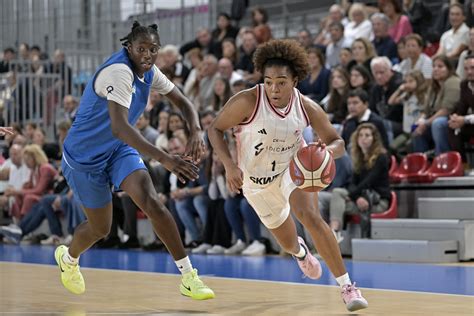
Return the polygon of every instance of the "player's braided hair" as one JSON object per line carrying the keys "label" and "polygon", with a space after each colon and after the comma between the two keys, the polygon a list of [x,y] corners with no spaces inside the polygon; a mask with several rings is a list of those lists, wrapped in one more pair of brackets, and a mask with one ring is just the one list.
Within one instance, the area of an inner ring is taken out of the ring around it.
{"label": "player's braided hair", "polygon": [[160,40],[160,38],[158,32],[158,28],[157,24],[153,24],[148,26],[139,25],[141,24],[137,21],[134,21],[131,32],[126,36],[120,39],[121,42],[122,40],[122,46],[126,46],[140,36],[146,34],[154,35],[157,37],[158,41],[158,45],[161,45]]}
{"label": "player's braided hair", "polygon": [[296,40],[271,40],[258,47],[254,54],[253,61],[256,70],[264,74],[265,67],[278,66],[287,66],[291,72],[293,76],[298,78],[298,82],[304,80],[310,72],[306,51]]}

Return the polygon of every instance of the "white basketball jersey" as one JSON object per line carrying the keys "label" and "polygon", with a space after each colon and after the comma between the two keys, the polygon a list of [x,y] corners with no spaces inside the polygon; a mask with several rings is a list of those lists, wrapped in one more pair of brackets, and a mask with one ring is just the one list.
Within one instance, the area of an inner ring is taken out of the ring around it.
{"label": "white basketball jersey", "polygon": [[309,125],[309,120],[302,103],[301,95],[295,87],[286,108],[282,109],[275,108],[270,102],[265,93],[263,83],[257,86],[257,99],[254,111],[249,119],[238,126],[235,131],[237,141],[238,163],[244,175],[244,187],[264,187],[271,183],[274,179],[288,167],[290,162],[294,155],[300,147],[304,146],[304,141],[302,133],[304,128]]}

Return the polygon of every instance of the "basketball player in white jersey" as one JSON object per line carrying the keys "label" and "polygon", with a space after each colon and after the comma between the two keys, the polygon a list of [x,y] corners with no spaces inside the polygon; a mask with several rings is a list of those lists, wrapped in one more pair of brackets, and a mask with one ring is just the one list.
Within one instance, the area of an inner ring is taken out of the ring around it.
{"label": "basketball player in white jersey", "polygon": [[[317,193],[311,193],[298,189],[292,181],[289,174],[289,163],[296,152],[304,143],[301,131],[310,124],[320,138],[318,144],[326,148],[336,159],[344,154],[344,143],[331,124],[322,108],[313,101],[305,97],[295,88],[299,80],[305,79],[309,72],[307,54],[297,41],[289,40],[274,40],[261,45],[254,54],[254,67],[264,75],[264,83],[239,93],[230,99],[213,122],[208,131],[210,140],[214,149],[225,166],[227,183],[230,190],[236,193],[242,189],[244,195],[255,210],[263,223],[271,232],[284,250],[294,256],[304,274],[310,278],[317,279],[321,276],[322,270],[319,262],[309,251],[302,238],[297,236],[294,220],[289,214],[290,209],[311,235],[319,252],[340,285],[342,298],[348,310],[353,311],[365,308],[369,305],[349,277],[344,265],[337,242],[330,228],[321,217],[318,208]],[[223,135],[229,128],[234,128],[237,140],[238,165],[233,161]]]}

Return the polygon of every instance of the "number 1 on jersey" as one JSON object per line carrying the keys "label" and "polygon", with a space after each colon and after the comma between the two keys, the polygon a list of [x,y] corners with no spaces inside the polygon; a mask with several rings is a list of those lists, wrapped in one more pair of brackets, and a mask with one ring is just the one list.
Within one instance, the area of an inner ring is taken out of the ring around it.
{"label": "number 1 on jersey", "polygon": [[275,171],[276,163],[275,159],[271,164],[272,164],[272,171]]}

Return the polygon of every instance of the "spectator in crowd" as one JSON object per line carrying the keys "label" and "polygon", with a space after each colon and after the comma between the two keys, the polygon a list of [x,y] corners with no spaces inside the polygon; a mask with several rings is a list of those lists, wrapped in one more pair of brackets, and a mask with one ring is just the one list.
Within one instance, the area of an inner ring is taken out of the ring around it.
{"label": "spectator in crowd", "polygon": [[411,34],[405,37],[405,44],[406,50],[408,57],[401,61],[399,69],[404,76],[413,70],[417,70],[421,71],[426,79],[431,79],[432,75],[432,61],[430,57],[423,53],[424,42],[420,35],[416,34]]}
{"label": "spectator in crowd", "polygon": [[306,29],[301,29],[298,33],[297,35],[297,39],[301,46],[307,50],[308,49],[314,47],[312,35],[310,31]]}
{"label": "spectator in crowd", "polygon": [[406,15],[402,14],[402,6],[401,1],[397,0],[384,0],[381,6],[381,11],[389,18],[390,22],[390,26],[388,32],[390,36],[391,36],[395,43],[399,42],[401,38],[413,32],[409,19]]}
{"label": "spectator in crowd", "polygon": [[444,55],[440,55],[433,59],[433,76],[423,112],[423,114],[417,122],[417,127],[414,132],[413,145],[415,152],[426,152],[433,148],[431,144],[434,143],[434,152],[436,156],[451,149],[448,140],[448,116],[453,113],[460,96],[460,79],[455,75],[453,66],[448,57]]}
{"label": "spectator in crowd", "polygon": [[167,134],[168,140],[170,139],[177,130],[184,129],[186,125],[186,123],[184,120],[184,118],[180,112],[171,112],[168,117]]}
{"label": "spectator in crowd", "polygon": [[389,58],[394,63],[398,61],[397,45],[396,44],[388,32],[389,30],[390,19],[386,15],[382,13],[376,13],[371,16],[371,20],[374,34],[374,39],[372,42],[374,46],[378,56],[385,56]]}
{"label": "spectator in crowd", "polygon": [[378,129],[374,124],[368,123],[363,123],[357,127],[351,137],[352,148],[351,153],[353,172],[352,180],[348,188],[333,188],[330,204],[330,227],[334,230],[337,241],[342,241],[341,231],[345,214],[362,214],[379,213],[385,211],[390,204],[391,196],[389,181],[389,159]]}
{"label": "spectator in crowd", "polygon": [[462,79],[464,79],[464,69],[465,67],[464,62],[467,56],[472,55],[474,52],[474,27],[471,27],[469,33],[469,45],[468,49],[464,50],[461,54],[459,58],[458,65],[456,70],[456,74]]}
{"label": "spectator in crowd", "polygon": [[236,45],[235,40],[236,39],[230,38],[225,38],[222,42],[222,52],[223,57],[219,60],[222,60],[222,58],[226,58],[230,60],[234,69],[235,65],[236,66],[239,61],[239,50]]}
{"label": "spectator in crowd", "polygon": [[230,98],[232,94],[229,81],[226,78],[218,76],[220,77],[217,77],[214,83],[213,96],[212,102],[211,104],[212,110],[218,112],[227,102]]}
{"label": "spectator in crowd", "polygon": [[332,72],[330,80],[330,92],[327,99],[326,97],[322,102],[323,104],[327,104],[326,111],[329,115],[331,123],[336,124],[341,124],[345,121],[347,114],[347,96],[350,89],[350,78],[348,73],[343,67],[337,66]]}
{"label": "spectator in crowd", "polygon": [[352,60],[352,52],[350,47],[344,47],[340,50],[339,55],[339,65],[347,69],[349,64]]}
{"label": "spectator in crowd", "polygon": [[[60,79],[55,82],[56,95],[61,95],[63,96],[72,93],[72,70],[67,64],[65,58],[65,53],[61,50],[57,48],[54,53],[52,62],[46,67],[45,72],[52,74],[60,74]],[[62,93],[58,94],[58,92],[59,91]]]}
{"label": "spectator in crowd", "polygon": [[385,128],[387,132],[389,144],[402,132],[403,110],[403,104],[388,105],[388,101],[390,97],[398,88],[404,79],[401,74],[392,70],[392,63],[388,58],[383,56],[374,58],[371,63],[372,74],[375,80],[375,85],[371,92],[369,101],[370,109],[380,115],[384,120]]}
{"label": "spectator in crowd", "polygon": [[348,65],[349,72],[353,66],[358,65],[362,65],[367,68],[368,72],[372,68],[370,67],[371,61],[376,55],[375,49],[372,43],[368,39],[364,38],[358,38],[353,41],[351,48],[352,54],[352,61]]}
{"label": "spectator in crowd", "polygon": [[244,80],[254,84],[260,80],[261,76],[259,73],[254,70],[253,59],[253,55],[257,47],[257,42],[254,33],[251,31],[245,31],[242,36],[242,44],[240,54],[240,59],[236,67],[237,70],[241,70],[243,72]]}
{"label": "spectator in crowd", "polygon": [[68,120],[62,120],[64,121],[59,121],[57,125],[57,134],[59,149],[59,156],[61,156],[62,158],[63,152],[63,144],[69,130],[71,126],[71,122]]}
{"label": "spectator in crowd", "polygon": [[367,18],[367,14],[366,9],[364,4],[360,3],[355,3],[350,6],[349,13],[350,23],[347,24],[344,29],[344,35],[348,40],[351,46],[353,41],[357,38],[365,38],[370,41],[373,40],[373,34],[372,25]]}
{"label": "spectator in crowd", "polygon": [[222,41],[226,38],[231,38],[235,39],[239,31],[239,29],[233,26],[231,22],[230,16],[226,13],[222,12],[218,14],[217,21],[217,27],[212,31],[211,36],[211,40],[212,52],[216,57],[218,59],[222,58]]}
{"label": "spectator in crowd", "polygon": [[465,50],[469,45],[469,28],[464,22],[465,18],[464,10],[462,4],[455,3],[450,5],[449,12],[449,21],[452,28],[447,31],[441,36],[440,43],[436,56],[445,55],[450,59],[457,59],[464,49]]}
{"label": "spectator in crowd", "polygon": [[464,81],[462,81],[460,88],[460,100],[455,109],[454,113],[450,115],[448,123],[449,127],[449,140],[451,148],[461,153],[464,162],[467,161],[465,153],[464,143],[468,141],[474,137],[474,60],[474,55],[472,54],[467,56],[464,62],[465,73],[466,77]]}
{"label": "spectator in crowd", "polygon": [[5,192],[5,196],[14,196],[15,198],[11,211],[12,216],[18,220],[25,216],[30,211],[32,206],[40,200],[43,195],[49,192],[52,188],[57,172],[53,166],[49,164],[46,156],[42,149],[38,145],[32,144],[25,147],[23,151],[24,159],[26,165],[31,171],[30,180],[24,184],[22,189],[9,188]]}
{"label": "spectator in crowd", "polygon": [[406,146],[411,140],[411,134],[416,127],[416,123],[421,115],[427,92],[428,82],[425,78],[420,70],[410,70],[404,77],[404,83],[400,85],[398,89],[391,95],[388,101],[389,106],[403,103],[403,133],[396,137],[390,146],[393,152],[400,153],[408,153]]}
{"label": "spectator in crowd", "polygon": [[164,64],[160,66],[164,69],[168,69],[173,75],[173,81],[178,87],[182,87],[188,76],[190,71],[187,66],[185,66],[181,60],[181,56],[179,53],[178,48],[174,45],[166,45],[160,50],[163,54],[163,58]]}
{"label": "spectator in crowd", "polygon": [[41,128],[36,128],[33,134],[32,143],[38,145],[46,155],[48,159],[48,160],[52,162],[61,160],[59,143],[55,142],[47,142],[46,139],[46,135],[45,131]]}
{"label": "spectator in crowd", "polygon": [[155,142],[155,146],[161,149],[166,151],[168,147],[168,125],[170,113],[167,109],[163,109],[158,115],[159,119],[157,130],[159,134]]}
{"label": "spectator in crowd", "polygon": [[230,247],[231,243],[232,233],[231,228],[225,214],[224,208],[225,202],[229,194],[225,181],[224,174],[224,168],[221,161],[220,162],[216,154],[211,154],[212,159],[209,159],[206,167],[206,171],[210,180],[208,188],[209,204],[208,204],[206,220],[203,231],[203,243],[192,250],[192,253],[224,254],[225,250]]}
{"label": "spectator in crowd", "polygon": [[[198,67],[201,62],[202,62],[203,58],[202,50],[197,47],[190,50],[186,53],[185,58],[190,69],[190,72]],[[190,75],[189,73],[188,76]]]}
{"label": "spectator in crowd", "polygon": [[371,73],[369,72],[365,66],[361,65],[357,65],[353,66],[350,72],[350,87],[353,89],[360,88],[364,90],[368,93],[370,94],[371,91],[373,87],[373,81]]}
{"label": "spectator in crowd", "polygon": [[159,135],[159,133],[156,129],[151,126],[150,125],[150,118],[149,113],[145,111],[141,114],[136,123],[137,128],[145,139],[152,144],[156,144],[155,143]]}
{"label": "spectator in crowd", "polygon": [[349,114],[349,117],[345,123],[343,128],[342,135],[341,135],[345,142],[346,148],[350,149],[354,144],[351,143],[352,135],[360,124],[367,122],[372,123],[378,130],[380,134],[383,146],[388,149],[388,139],[386,130],[382,118],[374,112],[369,109],[369,96],[364,90],[360,89],[350,90],[347,99],[347,106]]}
{"label": "spectator in crowd", "polygon": [[195,39],[182,45],[179,51],[180,55],[185,56],[190,50],[198,47],[203,55],[210,54],[215,54],[214,48],[211,44],[211,34],[208,28],[201,28],[197,30]]}
{"label": "spectator in crowd", "polygon": [[345,17],[345,13],[343,8],[338,4],[333,4],[329,10],[329,14],[321,23],[320,31],[314,40],[313,43],[319,47],[325,48],[331,43],[330,26],[333,23],[340,23],[344,26],[348,24],[349,20]]}
{"label": "spectator in crowd", "polygon": [[412,27],[414,33],[420,34],[424,38],[428,34],[432,21],[432,14],[430,10],[426,5],[423,0],[403,0],[403,12],[405,12],[409,20]]}
{"label": "spectator in crowd", "polygon": [[237,81],[243,79],[243,76],[238,72],[234,70],[234,67],[230,59],[224,57],[219,60],[218,65],[218,70],[220,77],[227,79],[231,85]]}
{"label": "spectator in crowd", "polygon": [[247,89],[248,87],[248,85],[246,81],[242,80],[238,80],[234,82],[231,87],[232,93],[234,95],[243,90]]}
{"label": "spectator in crowd", "polygon": [[38,129],[38,125],[34,122],[31,122],[31,121],[24,124],[24,130],[23,134],[26,138],[28,143],[32,143],[33,141],[35,131]]}
{"label": "spectator in crowd", "polygon": [[75,97],[69,94],[64,96],[63,101],[63,114],[62,119],[66,119],[72,122],[74,122],[75,116],[76,116],[77,108],[79,104],[79,100]]}
{"label": "spectator in crowd", "polygon": [[326,67],[330,69],[334,68],[341,63],[340,56],[339,56],[342,50],[351,46],[351,42],[344,36],[344,27],[342,23],[338,22],[334,22],[330,24],[329,29],[331,40],[330,44],[326,47]]}
{"label": "spectator in crowd", "polygon": [[251,17],[253,29],[256,39],[259,44],[267,41],[272,38],[272,32],[270,27],[267,22],[268,22],[268,13],[264,8],[260,7],[256,7],[251,11],[252,19]]}
{"label": "spectator in crowd", "polygon": [[301,93],[309,97],[315,101],[320,102],[327,94],[329,90],[329,81],[331,73],[325,66],[325,60],[324,56],[320,50],[316,48],[312,48],[307,50],[308,56],[308,60],[310,68],[310,73],[307,78],[302,81],[300,81],[297,87]]}
{"label": "spectator in crowd", "polygon": [[[31,171],[23,160],[23,146],[18,144],[13,144],[9,149],[9,157],[0,167],[0,181],[5,181],[5,189],[2,191],[12,191],[10,190],[20,191],[30,178]],[[4,209],[9,211],[9,214],[12,206],[15,200],[15,196],[6,194],[4,195],[0,195],[0,209]]]}
{"label": "spectator in crowd", "polygon": [[8,47],[3,50],[3,57],[1,61],[0,62],[0,73],[6,73],[12,70],[10,64],[11,61],[15,59],[15,51],[13,48],[9,47]]}
{"label": "spectator in crowd", "polygon": [[212,101],[214,81],[215,81],[218,75],[218,61],[214,55],[206,55],[203,61],[200,65],[195,78],[189,77],[185,84],[184,89],[184,93],[188,96],[194,101],[194,105],[199,109],[205,108],[210,105]]}

